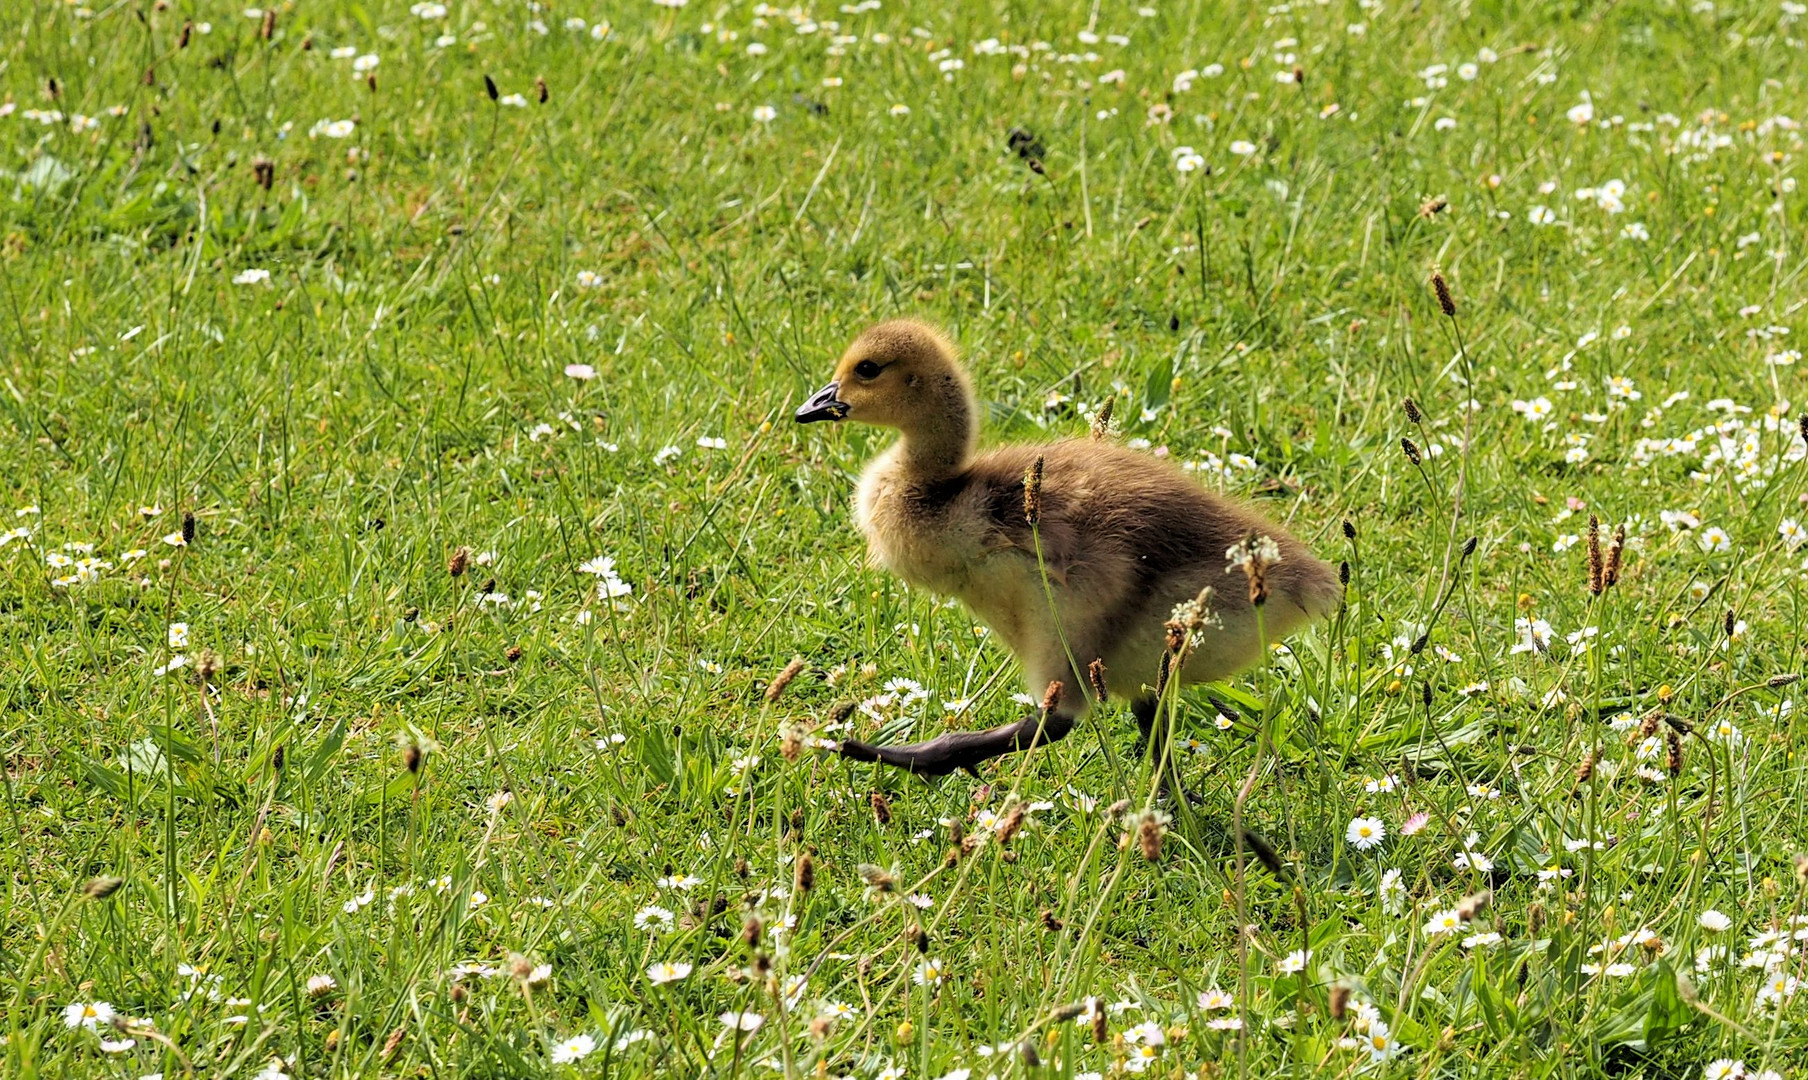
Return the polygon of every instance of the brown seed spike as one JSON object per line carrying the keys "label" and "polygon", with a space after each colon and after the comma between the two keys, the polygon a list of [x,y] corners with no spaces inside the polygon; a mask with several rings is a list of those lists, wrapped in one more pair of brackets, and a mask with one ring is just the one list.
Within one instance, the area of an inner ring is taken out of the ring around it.
{"label": "brown seed spike", "polygon": [[1163,830],[1161,821],[1151,812],[1145,812],[1139,823],[1137,833],[1137,842],[1141,853],[1147,862],[1158,862],[1161,856]]}
{"label": "brown seed spike", "polygon": [[277,15],[276,9],[272,7],[265,10],[260,28],[260,38],[268,43],[272,38],[276,27]]}
{"label": "brown seed spike", "polygon": [[1095,440],[1103,440],[1109,437],[1111,432],[1111,422],[1114,410],[1115,398],[1108,398],[1095,414],[1091,422],[1091,437]]}
{"label": "brown seed spike", "polygon": [[1456,905],[1455,912],[1464,923],[1471,922],[1479,914],[1491,905],[1493,898],[1492,890],[1483,890],[1464,898]]}
{"label": "brown seed spike", "polygon": [[1035,1047],[1033,1040],[1026,1038],[1020,1043],[1019,1053],[1027,1070],[1036,1070],[1041,1067],[1042,1061]]}
{"label": "brown seed spike", "polygon": [[1026,472],[1024,480],[1024,511],[1026,522],[1033,528],[1039,524],[1042,510],[1042,489],[1045,465],[1045,458],[1040,454]]}
{"label": "brown seed spike", "polygon": [[1592,596],[1600,596],[1605,588],[1605,571],[1600,536],[1600,525],[1597,515],[1591,514],[1588,521],[1587,538],[1587,556],[1588,590]]}
{"label": "brown seed spike", "polygon": [[1737,625],[1736,612],[1730,608],[1725,613],[1723,624],[1724,634],[1730,639],[1733,635]]}
{"label": "brown seed spike", "polygon": [[1665,765],[1669,775],[1673,778],[1679,777],[1683,770],[1684,761],[1682,741],[1674,729],[1665,731],[1666,743]]}
{"label": "brown seed spike", "polygon": [[1403,409],[1408,420],[1415,425],[1422,424],[1423,417],[1417,404],[1410,396],[1403,400]]}
{"label": "brown seed spike", "polygon": [[1409,438],[1402,437],[1401,442],[1401,447],[1410,464],[1416,467],[1421,464],[1421,454],[1417,445]]}
{"label": "brown seed spike", "polygon": [[124,882],[123,878],[108,876],[102,876],[95,878],[88,882],[83,891],[88,898],[96,900],[103,900],[109,898],[123,886]]}
{"label": "brown seed spike", "polygon": [[1798,427],[1804,441],[1808,441],[1808,414],[1803,414],[1798,420]]}
{"label": "brown seed spike", "polygon": [[549,99],[549,90],[544,76],[537,76],[535,80],[535,86],[537,93],[537,99],[540,104],[545,104]]}
{"label": "brown seed spike", "polygon": [[805,666],[805,660],[801,657],[795,657],[787,665],[772,681],[767,687],[764,694],[765,700],[770,703],[777,701],[797,675],[801,673]]}
{"label": "brown seed spike", "polygon": [[1026,811],[1026,804],[1014,800],[1007,808],[999,824],[994,831],[994,837],[999,844],[1008,845],[1021,829],[1024,822]]}
{"label": "brown seed spike", "polygon": [[892,815],[889,804],[884,795],[878,792],[873,792],[870,796],[870,803],[876,824],[882,827],[889,825],[892,819]]}
{"label": "brown seed spike", "polygon": [[462,576],[468,568],[471,555],[470,548],[461,546],[455,550],[448,560],[447,568],[449,576],[456,577]]}
{"label": "brown seed spike", "polygon": [[1097,702],[1104,703],[1108,698],[1108,690],[1105,677],[1106,671],[1103,659],[1095,659],[1088,665],[1087,674]]}
{"label": "brown seed spike", "polygon": [[183,517],[181,525],[181,535],[185,545],[193,543],[196,533],[196,519],[193,511],[185,511]]}
{"label": "brown seed spike", "polygon": [[1058,680],[1050,682],[1044,693],[1041,704],[1042,711],[1047,714],[1053,713],[1058,708],[1063,690],[1063,683]]}
{"label": "brown seed spike", "polygon": [[1588,783],[1592,778],[1596,761],[1594,753],[1590,750],[1584,757],[1576,773],[1577,783]]}
{"label": "brown seed spike", "polygon": [[486,94],[493,103],[499,101],[499,89],[491,76],[486,73],[483,77],[483,81]]}
{"label": "brown seed spike", "polygon": [[800,895],[807,894],[815,887],[815,872],[814,859],[807,851],[798,857],[796,865],[795,880],[796,890]]}
{"label": "brown seed spike", "polygon": [[1291,880],[1291,875],[1287,866],[1273,847],[1262,835],[1252,830],[1245,829],[1242,834],[1243,842],[1256,856],[1259,861],[1273,874],[1281,880]]}
{"label": "brown seed spike", "polygon": [[1617,584],[1620,574],[1623,552],[1625,545],[1625,527],[1623,523],[1616,527],[1612,541],[1607,553],[1603,574],[1604,587],[1610,588]]}
{"label": "brown seed spike", "polygon": [[177,46],[178,50],[186,49],[189,45],[194,26],[193,21],[186,21],[184,24],[180,33]]}
{"label": "brown seed spike", "polygon": [[1338,983],[1331,987],[1328,1006],[1331,1018],[1335,1021],[1342,1022],[1345,1018],[1351,993],[1350,989],[1346,984]]}
{"label": "brown seed spike", "polygon": [[1457,307],[1447,281],[1440,271],[1434,270],[1431,276],[1431,282],[1441,311],[1448,317],[1454,318],[1457,314]]}
{"label": "brown seed spike", "polygon": [[1346,519],[1343,523],[1342,528],[1346,539],[1353,542],[1357,537],[1356,529],[1352,521]]}

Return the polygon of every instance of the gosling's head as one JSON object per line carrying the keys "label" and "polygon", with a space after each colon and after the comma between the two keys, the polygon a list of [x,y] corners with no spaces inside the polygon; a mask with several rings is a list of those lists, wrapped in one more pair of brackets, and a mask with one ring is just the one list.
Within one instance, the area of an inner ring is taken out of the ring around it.
{"label": "gosling's head", "polygon": [[881,323],[865,331],[848,347],[836,366],[834,378],[795,412],[798,423],[849,419],[896,428],[909,432],[954,425],[964,430],[970,423],[970,387],[952,345],[933,327],[909,319]]}

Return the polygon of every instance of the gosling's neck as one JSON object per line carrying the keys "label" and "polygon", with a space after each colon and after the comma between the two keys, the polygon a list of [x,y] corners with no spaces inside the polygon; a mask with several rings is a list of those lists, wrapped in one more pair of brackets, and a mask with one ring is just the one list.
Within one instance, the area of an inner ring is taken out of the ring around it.
{"label": "gosling's neck", "polygon": [[965,471],[972,458],[977,436],[976,408],[971,398],[961,387],[952,388],[943,407],[926,413],[919,421],[901,429],[901,437],[891,455],[909,481],[923,483],[945,479]]}

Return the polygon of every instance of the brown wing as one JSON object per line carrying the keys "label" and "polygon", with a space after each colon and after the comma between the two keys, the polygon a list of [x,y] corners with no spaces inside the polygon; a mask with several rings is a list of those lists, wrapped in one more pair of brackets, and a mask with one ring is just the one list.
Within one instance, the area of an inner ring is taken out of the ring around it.
{"label": "brown wing", "polygon": [[1039,532],[1044,560],[1060,580],[1102,585],[1107,577],[1113,593],[1144,597],[1159,585],[1180,579],[1207,580],[1217,589],[1219,607],[1246,607],[1248,598],[1236,587],[1242,575],[1225,576],[1226,550],[1252,534],[1273,536],[1282,548],[1285,579],[1303,575],[1321,580],[1332,571],[1289,534],[1251,509],[1208,492],[1172,464],[1109,443],[1075,440],[1040,446],[1008,446],[987,453],[975,461],[965,478],[982,492],[998,547],[1019,549],[1034,557],[1035,544],[1024,514],[1024,473],[1039,454],[1045,459]]}

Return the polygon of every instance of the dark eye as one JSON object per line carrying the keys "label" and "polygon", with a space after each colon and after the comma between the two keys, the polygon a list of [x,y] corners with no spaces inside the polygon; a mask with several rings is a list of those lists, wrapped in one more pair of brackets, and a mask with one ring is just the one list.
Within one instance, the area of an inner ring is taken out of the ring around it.
{"label": "dark eye", "polygon": [[856,375],[864,379],[871,379],[876,377],[882,370],[878,364],[870,360],[863,360],[856,364],[854,370]]}

